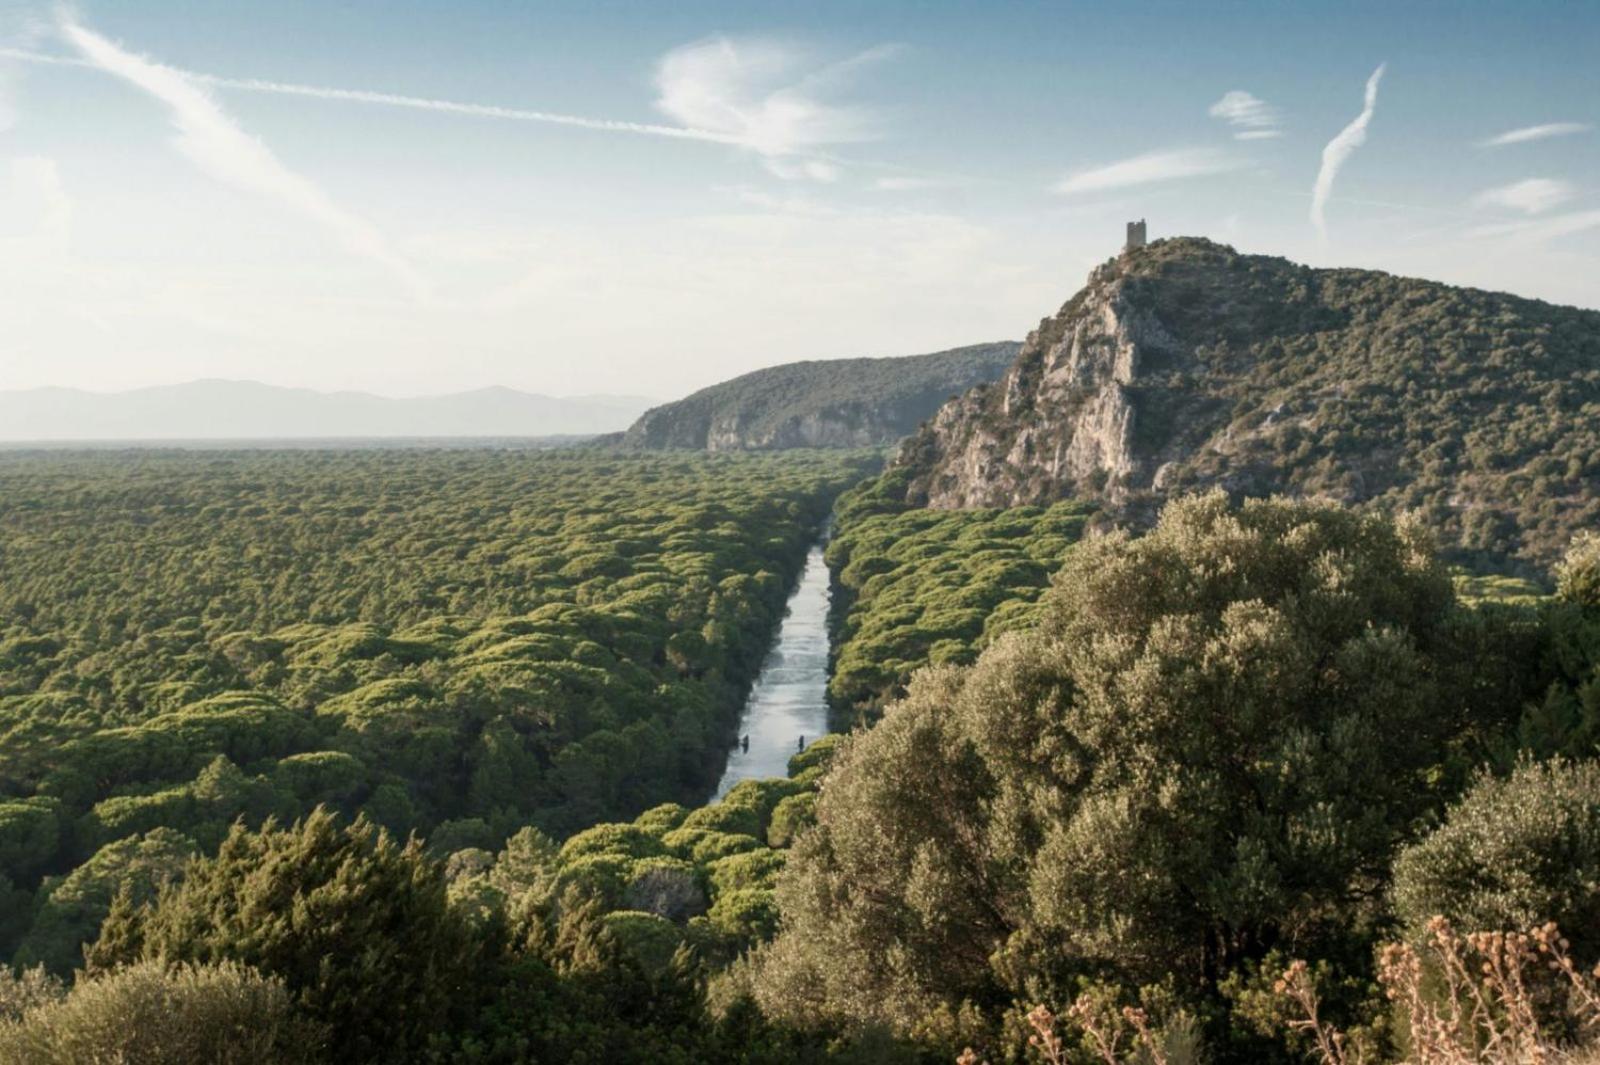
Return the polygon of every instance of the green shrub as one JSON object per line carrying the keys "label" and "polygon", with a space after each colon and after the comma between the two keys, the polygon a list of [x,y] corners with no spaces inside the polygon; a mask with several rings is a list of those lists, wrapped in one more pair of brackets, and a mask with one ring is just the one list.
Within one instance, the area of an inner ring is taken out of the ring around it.
{"label": "green shrub", "polygon": [[757,888],[770,891],[785,863],[785,852],[774,850],[754,850],[722,858],[710,864],[710,881],[716,897],[744,888]]}
{"label": "green shrub", "polygon": [[330,1025],[329,1053],[339,1061],[391,1061],[419,1053],[457,1010],[472,1006],[473,946],[465,921],[450,908],[441,867],[427,859],[416,839],[402,848],[365,820],[342,828],[331,814],[319,811],[288,829],[233,830],[215,857],[194,861],[181,884],[142,910],[119,900],[87,958],[92,975],[141,960],[236,962],[283,981],[294,1002],[311,1018]]}
{"label": "green shrub", "polygon": [[609,853],[587,854],[568,860],[562,860],[552,882],[552,889],[558,895],[574,887],[586,895],[601,900],[608,909],[620,904],[623,892],[631,877],[635,860],[624,853]]}
{"label": "green shrub", "polygon": [[571,836],[561,847],[560,856],[565,863],[590,855],[618,855],[630,858],[641,858],[662,855],[666,850],[657,834],[635,825],[609,823],[599,825]]}
{"label": "green shrub", "polygon": [[769,779],[746,779],[733,786],[720,802],[725,804],[753,809],[757,814],[762,831],[755,834],[762,835],[775,808],[782,800],[799,791],[804,786],[789,778],[773,778]]}
{"label": "green shrub", "polygon": [[41,964],[18,971],[8,966],[0,966],[0,1026],[19,1020],[32,1009],[59,1001],[67,995],[67,988],[60,978],[50,973]]}
{"label": "green shrub", "polygon": [[122,893],[133,903],[142,904],[153,899],[161,889],[178,881],[198,849],[192,839],[171,829],[161,827],[144,835],[125,838],[106,845],[60,880],[48,881],[41,890],[37,915],[16,956],[24,964],[43,963],[55,972],[65,972],[81,964],[84,946],[94,942],[115,898]]}
{"label": "green shrub", "polygon": [[672,921],[653,913],[620,910],[605,914],[602,926],[613,936],[625,955],[639,963],[648,973],[661,973],[669,967],[678,948],[684,941],[683,929]]}
{"label": "green shrub", "polygon": [[65,998],[35,1004],[18,1020],[0,1024],[0,1063],[7,1065],[85,1065],[96,1062],[160,1065],[282,1065],[319,1061],[333,1044],[326,1029],[299,1015],[284,984],[231,961],[213,965],[169,964],[147,960],[77,984]]}
{"label": "green shrub", "polygon": [[756,837],[764,834],[763,818],[760,808],[721,801],[695,810],[685,818],[679,831],[707,831]]}
{"label": "green shrub", "polygon": [[824,773],[845,737],[839,733],[832,733],[819,738],[791,757],[787,765],[789,775],[791,779],[802,785],[810,785]]}
{"label": "green shrub", "polygon": [[741,888],[719,894],[707,915],[712,928],[745,942],[759,942],[770,938],[778,927],[778,905],[771,890],[760,888]]}
{"label": "green shrub", "polygon": [[784,848],[792,844],[798,832],[815,823],[816,793],[812,790],[785,798],[775,809],[768,828],[767,841],[770,846]]}
{"label": "green shrub", "polygon": [[1600,534],[1585,531],[1574,539],[1563,560],[1556,568],[1557,592],[1563,599],[1585,608],[1600,608]]}
{"label": "green shrub", "polygon": [[719,858],[749,850],[762,849],[762,843],[753,836],[685,827],[669,833],[663,838],[663,842],[673,853],[690,861],[697,866],[704,866]]}
{"label": "green shrub", "polygon": [[1544,763],[1523,763],[1508,778],[1482,777],[1449,811],[1444,823],[1424,839],[1401,852],[1395,861],[1393,893],[1397,914],[1415,933],[1434,915],[1443,915],[1460,929],[1523,931],[1554,920],[1586,956],[1600,951],[1600,761],[1573,762],[1559,759]]}
{"label": "green shrub", "polygon": [[634,821],[634,825],[654,835],[660,835],[679,827],[689,812],[688,808],[678,803],[666,803],[651,808],[638,816]]}
{"label": "green shrub", "polygon": [[55,857],[60,841],[59,802],[50,798],[40,797],[0,802],[0,869],[13,877],[28,877],[41,869]]}

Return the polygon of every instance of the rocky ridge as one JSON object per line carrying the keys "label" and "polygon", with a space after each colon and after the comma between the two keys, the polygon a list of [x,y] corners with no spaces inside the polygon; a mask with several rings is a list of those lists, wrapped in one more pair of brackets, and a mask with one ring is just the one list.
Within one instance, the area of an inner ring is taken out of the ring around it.
{"label": "rocky ridge", "polygon": [[1071,497],[1097,501],[1111,519],[1140,524],[1172,493],[1219,485],[1240,496],[1290,494],[1427,511],[1448,544],[1465,551],[1548,560],[1578,528],[1600,519],[1600,313],[1361,270],[1319,270],[1193,238],[1179,238],[1128,251],[1093,270],[1085,287],[1029,335],[1012,367],[996,382],[953,399],[904,445],[896,464],[910,502],[940,508],[1020,505]]}

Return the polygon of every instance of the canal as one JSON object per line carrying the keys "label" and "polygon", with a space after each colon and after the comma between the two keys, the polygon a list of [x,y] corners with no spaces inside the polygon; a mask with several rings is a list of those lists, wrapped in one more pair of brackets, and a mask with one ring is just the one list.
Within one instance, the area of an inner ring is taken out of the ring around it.
{"label": "canal", "polygon": [[829,648],[827,621],[830,597],[829,571],[823,557],[822,542],[810,549],[799,583],[788,601],[786,615],[743,710],[737,734],[741,742],[735,745],[712,801],[720,800],[741,779],[787,776],[787,761],[798,751],[802,738],[807,745],[827,733],[828,717],[826,700]]}

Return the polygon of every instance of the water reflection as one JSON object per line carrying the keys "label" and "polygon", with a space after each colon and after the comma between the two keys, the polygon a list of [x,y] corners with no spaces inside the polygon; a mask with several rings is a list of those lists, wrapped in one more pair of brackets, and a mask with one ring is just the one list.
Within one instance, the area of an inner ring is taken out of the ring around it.
{"label": "water reflection", "polygon": [[788,759],[797,751],[802,736],[806,745],[827,733],[826,691],[828,660],[827,616],[830,596],[828,571],[820,544],[811,548],[799,583],[790,600],[775,643],[763,665],[741,716],[738,737],[748,737],[748,750],[741,744],[733,749],[713,800],[720,798],[742,779],[786,776]]}

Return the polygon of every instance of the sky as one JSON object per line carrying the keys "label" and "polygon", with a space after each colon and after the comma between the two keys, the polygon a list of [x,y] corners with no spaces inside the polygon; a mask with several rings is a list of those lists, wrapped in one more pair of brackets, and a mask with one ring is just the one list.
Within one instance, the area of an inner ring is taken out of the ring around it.
{"label": "sky", "polygon": [[514,0],[81,0],[74,4],[0,1],[0,390],[51,385],[111,390],[215,377],[406,396],[501,385],[554,395],[608,393],[669,399],[742,372],[797,359],[911,354],[1024,335],[1120,248],[1126,220],[1147,218],[1151,238],[1193,234],[1315,265],[1360,266],[1600,309],[1600,3],[1185,3],[677,0],[672,4]]}

